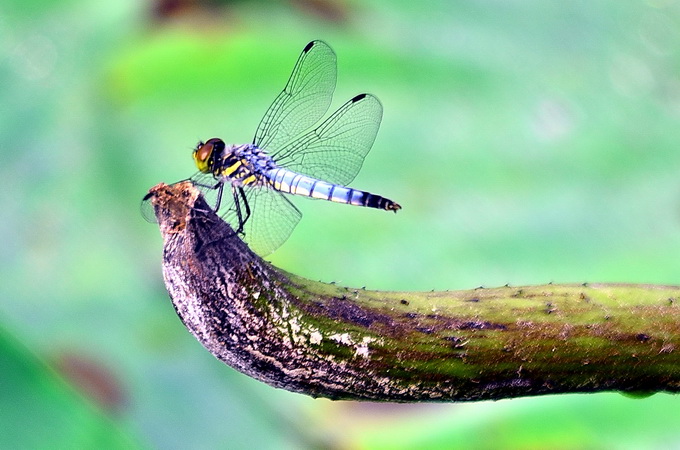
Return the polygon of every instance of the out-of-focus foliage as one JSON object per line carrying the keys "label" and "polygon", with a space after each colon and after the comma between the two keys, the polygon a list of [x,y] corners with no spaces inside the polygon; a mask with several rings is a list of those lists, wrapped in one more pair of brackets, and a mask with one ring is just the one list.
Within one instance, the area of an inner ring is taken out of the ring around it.
{"label": "out-of-focus foliage", "polygon": [[0,411],[2,415],[2,425],[0,437],[0,447],[5,448],[80,448],[134,448],[137,444],[117,426],[101,411],[86,401],[52,371],[47,365],[43,364],[12,338],[6,330],[0,328],[0,365],[3,369],[0,381]]}
{"label": "out-of-focus foliage", "polygon": [[[303,1],[277,2],[98,2],[87,0],[52,2],[8,0],[0,5],[0,203],[0,321],[14,336],[0,341],[0,444],[5,447],[146,445],[157,448],[293,448],[329,445],[366,448],[461,447],[662,448],[678,444],[676,397],[661,394],[637,401],[613,394],[552,397],[464,405],[372,405],[314,400],[266,387],[213,360],[180,324],[165,293],[160,272],[160,239],[156,229],[141,219],[138,202],[151,185],[183,179],[194,172],[189,152],[198,140],[217,136],[235,143],[250,141],[261,115],[284,84],[300,50],[310,39],[325,39],[338,53],[339,77],[334,106],[364,90],[378,95],[386,108],[381,132],[354,186],[391,197],[405,207],[396,215],[314,201],[295,202],[306,214],[293,236],[271,259],[294,273],[349,285],[388,289],[453,289],[490,285],[556,282],[613,281],[678,284],[680,244],[680,2],[672,0],[576,2]],[[78,399],[54,371],[21,348],[25,347],[48,363],[88,398]]]}

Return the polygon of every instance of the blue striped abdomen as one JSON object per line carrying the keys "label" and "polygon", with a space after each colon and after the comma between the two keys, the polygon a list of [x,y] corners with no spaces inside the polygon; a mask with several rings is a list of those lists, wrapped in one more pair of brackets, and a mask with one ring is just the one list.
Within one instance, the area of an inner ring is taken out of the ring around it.
{"label": "blue striped abdomen", "polygon": [[265,176],[269,179],[271,184],[276,190],[287,193],[335,202],[387,210],[396,211],[402,207],[394,202],[384,197],[344,186],[334,184],[303,175],[283,168],[276,168],[266,172]]}

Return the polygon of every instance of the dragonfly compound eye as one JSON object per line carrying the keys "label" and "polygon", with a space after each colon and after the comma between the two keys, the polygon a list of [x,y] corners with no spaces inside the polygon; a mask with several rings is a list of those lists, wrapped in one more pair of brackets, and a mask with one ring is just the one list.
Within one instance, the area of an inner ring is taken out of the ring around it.
{"label": "dragonfly compound eye", "polygon": [[211,157],[213,152],[213,143],[209,142],[204,144],[199,143],[196,149],[193,153],[193,157],[196,165],[199,170],[204,173],[210,173],[210,163],[212,159]]}

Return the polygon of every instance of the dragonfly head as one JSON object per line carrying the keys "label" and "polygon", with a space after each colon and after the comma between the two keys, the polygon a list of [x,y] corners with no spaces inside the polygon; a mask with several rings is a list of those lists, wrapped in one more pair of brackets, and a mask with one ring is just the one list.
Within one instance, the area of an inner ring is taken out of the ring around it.
{"label": "dragonfly head", "polygon": [[203,173],[212,173],[216,159],[223,151],[225,147],[225,143],[219,138],[213,138],[205,142],[199,142],[193,152],[193,157],[198,170]]}

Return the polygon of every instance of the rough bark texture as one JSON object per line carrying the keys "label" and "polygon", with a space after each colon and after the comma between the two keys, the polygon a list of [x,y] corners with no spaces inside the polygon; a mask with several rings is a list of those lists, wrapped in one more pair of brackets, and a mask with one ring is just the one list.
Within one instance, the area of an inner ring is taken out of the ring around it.
{"label": "rough bark texture", "polygon": [[346,288],[305,280],[277,269],[253,254],[225,222],[216,216],[189,182],[169,186],[161,184],[150,190],[164,241],[163,271],[166,285],[177,313],[190,332],[216,357],[238,370],[270,385],[317,397],[386,401],[470,401],[547,394],[615,390],[635,392],[679,391],[680,380],[680,287],[637,285],[552,285],[439,292],[380,292]]}

